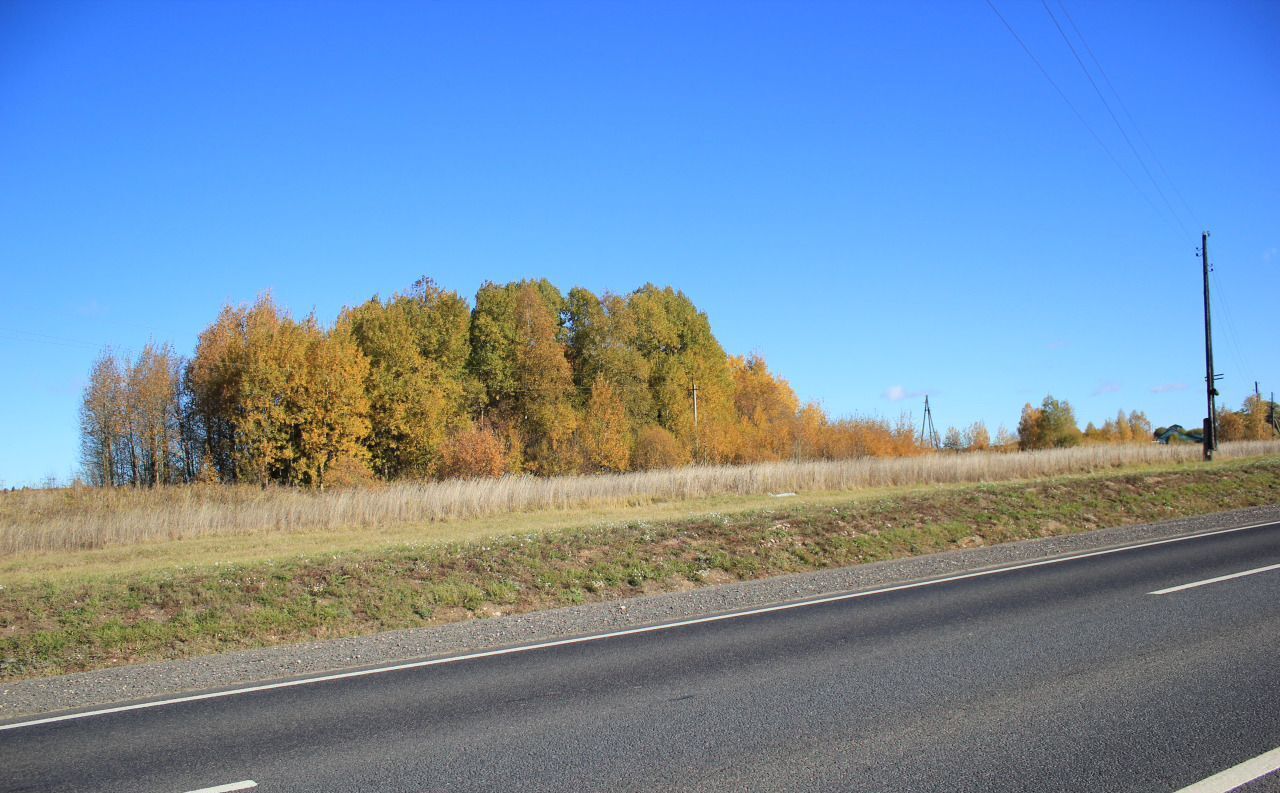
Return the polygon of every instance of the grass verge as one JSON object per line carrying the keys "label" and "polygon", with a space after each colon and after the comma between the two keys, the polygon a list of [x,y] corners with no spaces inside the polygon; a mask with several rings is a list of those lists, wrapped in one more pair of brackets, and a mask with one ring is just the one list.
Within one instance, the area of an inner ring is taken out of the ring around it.
{"label": "grass verge", "polygon": [[510,534],[462,541],[414,543],[214,564],[10,578],[0,585],[0,681],[44,676],[137,662],[422,626],[887,559],[1275,503],[1280,495],[1280,457],[1191,466],[1178,466],[997,484],[955,485],[891,492],[755,502],[747,509]]}

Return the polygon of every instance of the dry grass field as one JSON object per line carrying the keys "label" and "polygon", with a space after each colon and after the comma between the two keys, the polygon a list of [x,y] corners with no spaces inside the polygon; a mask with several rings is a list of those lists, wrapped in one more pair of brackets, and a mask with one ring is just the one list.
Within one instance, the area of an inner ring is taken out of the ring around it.
{"label": "dry grass field", "polygon": [[[78,488],[46,491],[16,491],[0,494],[0,556],[122,547],[145,543],[222,537],[366,530],[460,522],[523,514],[641,506],[786,492],[832,493],[946,484],[1002,482],[1146,466],[1160,466],[1199,461],[1199,446],[1099,445],[1026,453],[938,454],[907,458],[773,463],[742,466],[713,466],[611,475],[403,483],[368,489],[321,492],[281,488],[190,486],[151,490]],[[1223,460],[1280,454],[1280,442],[1240,442],[1223,445],[1219,455]]]}

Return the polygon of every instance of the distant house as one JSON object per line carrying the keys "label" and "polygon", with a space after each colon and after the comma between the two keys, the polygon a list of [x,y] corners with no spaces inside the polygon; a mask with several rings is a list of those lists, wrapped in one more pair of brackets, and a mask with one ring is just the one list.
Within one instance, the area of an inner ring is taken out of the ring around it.
{"label": "distant house", "polygon": [[1172,442],[1181,442],[1199,444],[1203,442],[1202,430],[1198,429],[1190,430],[1185,429],[1180,425],[1175,424],[1165,428],[1156,437],[1157,442],[1163,444],[1168,444]]}

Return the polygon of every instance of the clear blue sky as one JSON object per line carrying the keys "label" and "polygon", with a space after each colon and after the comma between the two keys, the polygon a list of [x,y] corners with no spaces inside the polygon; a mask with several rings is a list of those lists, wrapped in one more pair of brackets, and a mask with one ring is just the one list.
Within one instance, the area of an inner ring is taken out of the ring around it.
{"label": "clear blue sky", "polygon": [[1127,130],[1179,216],[1175,222],[1039,2],[995,2],[1141,190],[1114,163],[983,0],[928,3],[667,3],[0,2],[0,14],[0,480],[13,486],[77,469],[77,407],[88,366],[104,344],[135,351],[151,337],[187,353],[221,306],[269,291],[294,312],[332,321],[342,306],[406,287],[423,273],[470,298],[482,281],[546,276],[559,286],[626,292],[648,281],[680,287],[704,310],[730,353],[761,352],[804,398],[820,400],[832,414],[920,415],[920,393],[930,392],[940,427],[979,420],[1014,427],[1022,404],[1050,393],[1073,402],[1082,423],[1140,407],[1157,423],[1196,424],[1204,413],[1199,228],[1209,226],[1218,282],[1216,353],[1225,401],[1236,407],[1258,381],[1280,391],[1275,319],[1280,280],[1280,5],[1273,2],[1068,2],[1066,7],[1138,125]]}

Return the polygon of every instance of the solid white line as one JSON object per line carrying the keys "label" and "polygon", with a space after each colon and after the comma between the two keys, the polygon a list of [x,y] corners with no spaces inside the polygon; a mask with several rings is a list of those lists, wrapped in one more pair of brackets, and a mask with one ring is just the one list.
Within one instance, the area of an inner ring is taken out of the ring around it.
{"label": "solid white line", "polygon": [[213,787],[202,788],[197,790],[189,791],[186,793],[229,793],[233,791],[245,790],[257,787],[257,783],[251,780],[246,780],[239,782],[226,784]]}
{"label": "solid white line", "polygon": [[1171,587],[1147,593],[1153,595],[1163,595],[1189,589],[1260,573],[1280,569],[1280,563],[1267,566],[1253,569]]}
{"label": "solid white line", "polygon": [[1257,779],[1280,768],[1280,748],[1277,748],[1177,791],[1175,793],[1225,793]]}
{"label": "solid white line", "polygon": [[422,660],[258,685],[79,712],[0,725],[1,731],[89,717],[257,692],[367,676],[563,646],[580,644],[623,636],[652,633],[692,625],[717,622],[744,617],[860,598],[1062,563],[1275,525],[1275,521],[1139,543],[1107,549],[989,569],[863,591],[833,595],[733,612],[640,627],[440,658]]}

